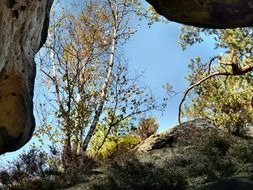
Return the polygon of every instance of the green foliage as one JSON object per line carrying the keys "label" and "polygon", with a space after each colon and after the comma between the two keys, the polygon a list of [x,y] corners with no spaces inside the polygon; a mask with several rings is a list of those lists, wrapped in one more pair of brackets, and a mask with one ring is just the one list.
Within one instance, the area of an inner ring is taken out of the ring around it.
{"label": "green foliage", "polygon": [[117,189],[120,190],[182,190],[186,189],[186,182],[181,174],[174,171],[169,168],[158,168],[151,163],[141,163],[136,159],[127,157],[123,162],[115,161],[110,163],[109,170],[109,179],[103,182],[94,185],[93,187],[94,189],[109,190]]}
{"label": "green foliage", "polygon": [[[122,53],[120,49],[133,35],[136,31],[136,27],[131,22],[131,17],[135,12],[138,16],[151,18],[151,20],[158,20],[158,16],[153,12],[144,10],[138,0],[121,0],[117,1],[109,0],[89,0],[83,2],[82,6],[76,6],[69,8],[64,7],[62,12],[54,14],[51,23],[48,40],[43,53],[39,58],[40,68],[44,75],[40,81],[47,84],[42,86],[45,93],[45,97],[37,99],[44,102],[39,105],[38,119],[40,117],[40,127],[37,129],[36,136],[43,140],[45,134],[52,143],[58,143],[71,149],[75,149],[77,154],[81,149],[86,150],[94,133],[99,124],[104,125],[107,132],[109,134],[125,130],[124,122],[131,120],[134,121],[141,114],[162,106],[158,106],[156,100],[146,86],[142,85],[139,80],[140,76],[129,76],[128,66],[126,61],[122,57]],[[106,139],[108,135],[103,135]],[[74,0],[69,2],[78,2]],[[74,12],[70,9],[76,9]]]}
{"label": "green foliage", "polygon": [[[249,80],[252,80],[252,76],[247,76],[243,77],[238,77],[216,78],[209,79],[208,81],[203,83],[200,87],[195,88],[194,93],[191,98],[192,104],[185,106],[184,115],[190,118],[199,118],[197,117],[207,118],[211,119],[216,125],[222,127],[226,129],[232,133],[236,133],[238,135],[243,135],[246,126],[253,123],[253,115],[251,102],[253,90],[252,82]],[[188,79],[190,80],[190,76]]]}
{"label": "green foliage", "polygon": [[[240,53],[242,55],[248,57],[253,53],[250,50],[253,45],[252,40],[253,31],[252,28],[248,28],[226,29],[212,29],[200,28],[189,26],[182,26],[181,30],[180,39],[179,43],[183,49],[186,49],[187,47],[204,41],[204,39],[211,39],[215,41],[214,47],[215,49],[220,48],[228,48],[231,46],[235,47]],[[221,49],[219,50],[225,53],[225,54],[229,53],[229,51],[227,52]]]}
{"label": "green foliage", "polygon": [[217,52],[221,52],[212,59],[208,61],[203,61],[199,58],[193,59],[189,65],[190,73],[186,78],[191,85],[194,84],[213,73],[218,72],[228,73],[231,74],[230,76],[218,76],[210,78],[198,86],[194,88],[191,98],[191,104],[186,105],[184,109],[184,116],[191,118],[197,118],[199,117],[212,119],[216,125],[224,128],[231,132],[241,136],[244,132],[245,127],[252,124],[253,120],[253,112],[251,103],[253,87],[252,79],[252,75],[250,72],[243,75],[237,73],[241,70],[252,67],[253,58],[253,53],[251,50],[253,46],[252,29],[248,28],[244,28],[221,30],[216,30],[202,29],[191,27],[183,27],[182,30],[180,43],[184,49],[189,45],[202,42],[204,38],[213,38],[215,43],[214,46]]}
{"label": "green foliage", "polygon": [[250,142],[243,139],[238,139],[229,135],[225,135],[213,134],[203,141],[200,141],[198,145],[191,148],[185,149],[181,149],[179,154],[172,159],[169,164],[176,170],[180,171],[185,177],[191,186],[195,187],[198,185],[212,182],[218,180],[225,179],[236,176],[251,178],[253,172],[252,168],[253,164],[253,155],[252,146]]}
{"label": "green foliage", "polygon": [[[128,135],[118,136],[111,136],[106,140],[104,144],[101,148],[98,153],[97,158],[100,159],[116,158],[122,154],[129,152],[132,149],[140,142],[140,139],[137,137],[131,134],[126,134]],[[92,147],[88,150],[91,151],[92,151]],[[93,154],[90,151],[91,155]]]}

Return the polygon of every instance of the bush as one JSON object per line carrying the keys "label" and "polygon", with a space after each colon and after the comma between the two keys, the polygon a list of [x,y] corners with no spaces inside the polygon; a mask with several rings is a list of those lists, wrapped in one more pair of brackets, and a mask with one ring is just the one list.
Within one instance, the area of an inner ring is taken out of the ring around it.
{"label": "bush", "polygon": [[117,137],[107,140],[101,149],[97,157],[99,159],[116,158],[121,155],[126,153],[133,149],[141,141],[136,136],[129,134],[130,135],[126,135]]}
{"label": "bush", "polygon": [[156,133],[159,127],[155,118],[151,117],[152,118],[142,118],[139,123],[139,125],[137,129],[137,134],[140,136],[141,140],[145,140],[146,139],[152,135]]}
{"label": "bush", "polygon": [[95,161],[87,156],[86,155],[82,155],[74,157],[68,160],[67,164],[63,164],[63,163],[60,157],[59,152],[49,155],[45,153],[33,148],[27,152],[20,155],[19,158],[9,163],[9,169],[0,171],[0,181],[5,187],[7,189],[42,190],[49,190],[53,189],[66,188],[76,184],[80,182],[85,182],[88,178],[89,173],[95,165]]}
{"label": "bush", "polygon": [[194,186],[219,180],[229,178],[235,176],[243,176],[248,177],[252,176],[253,172],[253,152],[252,145],[248,141],[228,135],[222,135],[218,134],[214,135],[212,134],[203,141],[199,142],[198,146],[189,147],[185,149],[181,148],[175,158],[171,160],[169,164],[176,170],[180,171],[186,178],[189,184]]}
{"label": "bush", "polygon": [[106,182],[94,185],[94,189],[115,190],[113,189],[122,190],[184,190],[186,187],[186,182],[183,176],[179,173],[168,168],[159,168],[155,167],[152,163],[140,163],[137,159],[132,158],[132,159],[123,161],[125,162],[115,161],[111,162],[109,169],[109,176]]}

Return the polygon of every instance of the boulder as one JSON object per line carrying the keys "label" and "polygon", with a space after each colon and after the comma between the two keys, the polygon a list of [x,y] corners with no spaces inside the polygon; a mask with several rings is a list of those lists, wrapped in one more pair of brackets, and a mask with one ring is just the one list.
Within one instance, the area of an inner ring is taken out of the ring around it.
{"label": "boulder", "polygon": [[35,122],[33,114],[33,98],[34,84],[36,69],[34,57],[45,41],[46,39],[49,22],[49,13],[53,0],[1,0],[0,3],[0,65],[0,154],[7,152],[16,150],[24,145],[31,137],[35,126]]}
{"label": "boulder", "polygon": [[148,138],[139,144],[135,149],[138,153],[146,153],[150,151],[156,150],[157,151],[167,147],[167,148],[171,148],[176,145],[179,141],[181,145],[186,146],[191,145],[194,143],[191,141],[195,141],[202,140],[198,138],[206,135],[210,135],[210,133],[223,133],[223,131],[219,128],[215,126],[211,120],[203,119],[196,119],[194,120],[185,122],[180,125],[174,127],[169,129],[162,133],[156,134],[153,135]]}
{"label": "boulder", "polygon": [[248,27],[253,27],[253,2],[250,0],[196,0],[147,0],[156,10],[160,14],[164,16],[169,20],[185,24],[199,27],[210,28],[225,28]]}

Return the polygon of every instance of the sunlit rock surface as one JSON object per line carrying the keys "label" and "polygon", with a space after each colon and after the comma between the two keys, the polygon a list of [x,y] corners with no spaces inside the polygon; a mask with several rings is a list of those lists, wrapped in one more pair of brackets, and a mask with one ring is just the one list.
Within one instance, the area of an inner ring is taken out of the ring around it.
{"label": "sunlit rock surface", "polygon": [[169,129],[162,133],[156,134],[155,134],[151,136],[142,142],[135,148],[138,153],[146,153],[155,150],[157,151],[162,149],[168,147],[166,148],[170,148],[174,145],[173,144],[178,142],[179,141],[186,146],[191,145],[193,140],[192,137],[196,136],[200,136],[207,135],[211,132],[214,133],[225,133],[214,125],[211,120],[203,119],[197,119],[195,120],[186,122],[182,124],[175,127]]}
{"label": "sunlit rock surface", "polygon": [[33,98],[34,82],[36,71],[34,57],[46,39],[49,20],[49,11],[52,4],[53,0],[1,0],[0,3],[0,80],[0,154],[10,151],[13,151],[23,146],[31,137],[35,125],[33,113]]}
{"label": "sunlit rock surface", "polygon": [[249,27],[253,26],[253,0],[145,0],[153,5],[157,12],[165,17],[169,20],[189,25],[208,28],[226,28],[245,27]]}

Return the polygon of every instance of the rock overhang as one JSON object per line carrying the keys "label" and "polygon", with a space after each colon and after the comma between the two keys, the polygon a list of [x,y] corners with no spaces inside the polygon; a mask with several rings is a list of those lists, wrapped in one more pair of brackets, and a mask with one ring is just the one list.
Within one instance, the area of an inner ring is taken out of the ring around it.
{"label": "rock overhang", "polygon": [[0,3],[0,26],[1,30],[0,35],[0,154],[7,152],[16,150],[24,145],[31,137],[35,126],[35,122],[33,114],[33,98],[34,84],[36,69],[34,57],[46,40],[49,20],[49,13],[53,0],[2,0]]}
{"label": "rock overhang", "polygon": [[147,0],[155,9],[157,12],[167,18],[168,20],[178,22],[184,24],[198,27],[218,29],[232,28],[243,27],[253,27],[253,0],[191,0]]}

